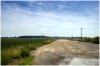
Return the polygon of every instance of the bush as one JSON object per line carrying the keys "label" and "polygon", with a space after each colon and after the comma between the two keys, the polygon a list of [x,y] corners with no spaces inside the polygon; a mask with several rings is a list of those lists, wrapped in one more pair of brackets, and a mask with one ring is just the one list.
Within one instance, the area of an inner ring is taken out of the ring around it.
{"label": "bush", "polygon": [[92,43],[99,44],[99,37],[96,37],[92,39],[91,42]]}
{"label": "bush", "polygon": [[79,41],[86,42],[90,42],[91,39],[89,38],[83,38]]}
{"label": "bush", "polygon": [[29,50],[36,50],[36,47],[32,45],[28,45],[25,47]]}
{"label": "bush", "polygon": [[29,50],[25,49],[22,49],[21,52],[21,57],[24,57],[22,58],[27,57],[29,56]]}
{"label": "bush", "polygon": [[89,42],[97,44],[99,44],[99,37],[96,37],[92,38],[83,38],[78,41],[85,42]]}

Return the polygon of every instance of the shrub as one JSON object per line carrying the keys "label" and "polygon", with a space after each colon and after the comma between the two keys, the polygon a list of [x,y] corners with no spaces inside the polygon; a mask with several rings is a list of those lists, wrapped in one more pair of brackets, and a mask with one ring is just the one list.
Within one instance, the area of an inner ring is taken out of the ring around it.
{"label": "shrub", "polygon": [[99,44],[99,37],[95,37],[93,38],[83,38],[78,41],[86,42],[89,42],[97,44]]}
{"label": "shrub", "polygon": [[36,50],[36,47],[30,44],[31,45],[27,45],[26,48],[29,50]]}
{"label": "shrub", "polygon": [[97,44],[99,44],[99,37],[96,37],[92,39],[91,42]]}
{"label": "shrub", "polygon": [[29,56],[29,50],[24,48],[24,49],[21,50],[21,57],[24,57],[22,58],[27,57]]}
{"label": "shrub", "polygon": [[83,38],[79,41],[86,42],[90,42],[91,39],[86,37],[87,38]]}

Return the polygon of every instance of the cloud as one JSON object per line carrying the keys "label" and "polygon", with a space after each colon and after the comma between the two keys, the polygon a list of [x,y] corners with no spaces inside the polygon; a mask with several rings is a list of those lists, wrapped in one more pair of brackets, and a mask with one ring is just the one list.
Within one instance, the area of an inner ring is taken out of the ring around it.
{"label": "cloud", "polygon": [[[40,35],[44,34],[44,35],[61,36],[80,36],[80,28],[83,27],[84,29],[84,36],[97,36],[98,34],[98,20],[95,19],[97,18],[91,17],[94,15],[86,16],[79,13],[75,13],[68,11],[64,12],[63,10],[63,12],[47,11],[39,9],[37,11],[33,11],[33,10],[21,7],[17,4],[13,6],[8,4],[9,5],[4,7],[7,9],[3,9],[2,12],[2,36],[12,36],[29,35]],[[90,10],[89,13],[92,13]],[[33,8],[32,6],[29,8]],[[39,3],[38,5],[40,5]]]}

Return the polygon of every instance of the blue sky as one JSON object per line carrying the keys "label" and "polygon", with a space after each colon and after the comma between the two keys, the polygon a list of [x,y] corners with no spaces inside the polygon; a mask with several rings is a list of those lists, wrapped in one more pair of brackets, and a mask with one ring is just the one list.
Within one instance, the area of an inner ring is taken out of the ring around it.
{"label": "blue sky", "polygon": [[1,4],[1,21],[2,19],[1,26],[1,36],[3,37],[7,36],[9,37],[13,36],[30,35],[38,35],[55,36],[60,36],[69,37],[71,36],[80,37],[80,29],[82,26],[83,30],[83,36],[87,37],[91,37],[98,36],[99,34],[99,2],[97,1],[2,1]]}

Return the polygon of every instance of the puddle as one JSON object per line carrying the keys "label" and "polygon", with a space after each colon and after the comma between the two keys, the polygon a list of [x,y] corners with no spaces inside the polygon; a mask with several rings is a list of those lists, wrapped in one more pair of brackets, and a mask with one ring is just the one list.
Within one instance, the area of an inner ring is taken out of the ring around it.
{"label": "puddle", "polygon": [[66,65],[67,62],[69,62],[68,66],[69,65],[99,65],[99,59],[95,59],[85,58],[86,59],[83,58],[73,57],[73,59],[68,61],[66,57],[66,59],[63,59],[65,60],[58,65]]}

